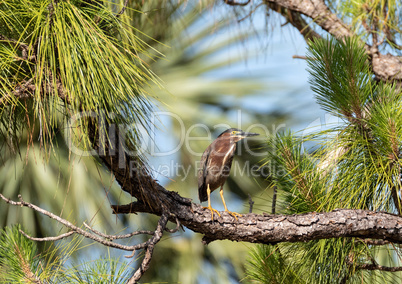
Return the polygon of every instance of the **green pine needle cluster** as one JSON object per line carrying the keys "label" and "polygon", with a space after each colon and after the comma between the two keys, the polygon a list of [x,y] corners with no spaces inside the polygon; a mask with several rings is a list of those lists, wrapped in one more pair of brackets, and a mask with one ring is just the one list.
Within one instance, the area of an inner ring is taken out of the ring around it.
{"label": "green pine needle cluster", "polygon": [[397,0],[355,0],[353,1],[345,1],[339,2],[337,7],[340,12],[340,17],[346,22],[350,23],[356,32],[356,34],[369,39],[369,31],[377,34],[379,38],[387,37],[386,43],[392,48],[398,49],[395,42],[399,42],[401,37],[400,32],[401,34],[400,24],[401,16],[398,12],[401,8],[401,2]]}
{"label": "green pine needle cluster", "polygon": [[281,283],[286,284],[301,283],[306,283],[303,278],[297,275],[290,265],[286,262],[281,253],[278,247],[271,246],[265,245],[256,245],[256,247],[251,249],[250,254],[250,258],[246,266],[246,276],[251,279],[256,280],[260,283]]}
{"label": "green pine needle cluster", "polygon": [[72,253],[78,250],[83,237],[75,237],[71,240],[58,242],[56,246],[51,245],[45,249],[41,249],[41,254],[38,249],[37,243],[28,239],[20,233],[20,225],[11,228],[5,227],[0,233],[0,283],[55,283],[59,284],[66,283],[126,283],[132,274],[132,269],[128,263],[121,263],[115,259],[109,258],[101,258],[92,262],[90,261],[84,262],[78,265],[70,265],[66,263],[71,259]]}
{"label": "green pine needle cluster", "polygon": [[349,121],[363,118],[365,105],[368,101],[369,96],[373,93],[372,86],[370,82],[372,76],[370,72],[367,55],[364,49],[359,47],[354,50],[350,50],[347,46],[358,46],[358,38],[348,38],[343,41],[335,43],[334,38],[327,41],[319,41],[310,45],[315,47],[308,50],[307,57],[311,59],[308,62],[308,69],[311,75],[309,80],[312,90],[315,92],[317,101],[323,109],[334,115],[338,116]]}
{"label": "green pine needle cluster", "polygon": [[[390,83],[384,83],[375,81],[371,72],[368,59],[364,49],[355,38],[339,40],[331,39],[310,42],[308,50],[308,63],[311,86],[315,93],[317,101],[324,110],[339,118],[341,122],[331,129],[314,133],[304,137],[289,133],[280,134],[268,141],[271,151],[267,160],[277,171],[272,173],[273,183],[278,189],[279,199],[277,210],[283,214],[333,210],[339,208],[362,209],[402,214],[401,205],[402,191],[401,176],[402,112],[402,94],[400,88]],[[352,283],[356,280],[371,283],[400,280],[400,273],[386,273],[360,270],[359,265],[374,261],[392,266],[399,265],[400,249],[391,245],[378,247],[369,245],[357,239],[331,239],[292,244],[282,243],[272,248],[260,246],[250,255],[248,275],[252,279],[262,283],[281,283],[287,273],[281,273],[282,280],[278,282],[276,274],[267,280],[260,281],[268,272],[278,268],[266,268],[267,263],[276,266],[282,266],[309,283]],[[315,142],[313,149],[306,148],[306,142]]]}
{"label": "green pine needle cluster", "polygon": [[108,259],[103,258],[90,262],[86,262],[76,266],[71,267],[62,273],[57,279],[58,283],[78,283],[76,284],[85,283],[89,283],[110,284],[108,283],[121,284],[126,283],[131,277],[132,272],[132,268],[126,263],[121,263],[115,259]]}
{"label": "green pine needle cluster", "polygon": [[268,142],[270,151],[268,153],[267,163],[269,162],[271,167],[277,171],[271,173],[281,196],[278,206],[280,212],[292,214],[295,213],[304,213],[313,211],[317,211],[323,197],[322,189],[323,185],[320,174],[316,169],[317,163],[317,158],[307,154],[303,147],[303,140],[298,139],[294,134],[288,132],[271,138]]}
{"label": "green pine needle cluster", "polygon": [[[63,123],[63,119],[78,113],[97,116],[107,112],[106,121],[120,125],[147,125],[146,117],[149,109],[148,96],[144,88],[151,83],[158,84],[158,80],[143,61],[143,57],[151,57],[158,54],[135,34],[136,29],[121,21],[114,11],[122,7],[117,3],[100,4],[96,1],[81,1],[26,0],[22,1],[7,0],[0,3],[0,77],[0,129],[4,140],[16,142],[24,130],[32,131],[39,127],[42,146],[49,147],[55,129]],[[71,134],[73,139],[80,140],[82,148],[87,148],[89,141],[85,138],[89,128],[86,123],[77,123],[75,132]],[[133,129],[131,138],[132,145],[136,145],[139,134]]]}
{"label": "green pine needle cluster", "polygon": [[27,239],[21,234],[19,232],[19,225],[12,228],[7,227],[2,231],[0,233],[0,283],[34,283],[41,279],[39,278],[42,268],[36,245],[31,241]]}

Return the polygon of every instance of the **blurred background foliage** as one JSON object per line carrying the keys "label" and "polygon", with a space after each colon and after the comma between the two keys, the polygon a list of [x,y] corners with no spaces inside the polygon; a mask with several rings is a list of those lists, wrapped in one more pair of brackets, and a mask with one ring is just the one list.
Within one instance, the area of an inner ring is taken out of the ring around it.
{"label": "blurred background foliage", "polygon": [[[198,3],[167,1],[132,1],[121,18],[126,30],[138,37],[137,41],[148,55],[140,58],[162,81],[157,85],[152,81],[146,82],[149,86],[148,92],[158,99],[154,100],[157,125],[150,134],[154,136],[154,143],[163,150],[165,143],[174,145],[183,138],[183,131],[189,132],[192,137],[205,137],[203,140],[192,140],[189,147],[181,147],[172,155],[162,159],[149,155],[151,165],[170,164],[170,160],[192,171],[184,180],[184,172],[170,173],[167,177],[159,176],[163,183],[168,189],[178,191],[181,195],[198,201],[196,176],[197,164],[203,151],[216,136],[228,127],[237,127],[264,134],[263,129],[250,129],[249,125],[257,124],[264,125],[283,122],[288,115],[282,111],[258,112],[242,107],[242,99],[269,90],[270,86],[246,73],[217,76],[221,71],[247,63],[261,50],[239,52],[249,41],[256,39],[256,31],[251,28],[238,33],[235,19],[229,14],[211,17],[213,0]],[[64,126],[61,120],[52,125],[54,132],[49,138],[56,147],[48,150],[44,156],[42,144],[35,139],[42,136],[40,121],[33,121],[33,127],[20,136],[29,138],[20,140],[17,148],[10,152],[9,141],[4,141],[1,154],[2,162],[0,181],[0,192],[9,198],[16,200],[19,193],[25,200],[36,204],[75,223],[87,220],[96,228],[109,234],[140,229],[151,229],[155,227],[157,218],[153,216],[112,216],[109,205],[130,203],[132,199],[121,191],[109,173],[92,159],[75,155],[68,150],[63,136]],[[243,277],[245,260],[249,245],[233,243],[225,241],[204,246],[201,242],[201,236],[187,231],[168,236],[156,247],[150,270],[143,278],[144,282],[193,283],[236,283]],[[252,178],[238,172],[231,175],[226,185],[225,194],[230,209],[239,212],[248,212],[248,196],[267,199],[271,193],[264,191],[268,182],[257,175]],[[28,209],[2,205],[0,209],[2,227],[18,223],[33,235],[39,237],[60,234],[65,229]],[[247,154],[246,147],[243,143],[238,149],[239,155],[234,159],[240,170],[245,166],[250,167],[257,164],[260,159]],[[101,247],[97,252],[88,248],[84,245],[73,257],[85,260],[103,255]],[[118,12],[122,6],[107,2],[111,11]],[[223,209],[219,198],[213,198],[214,208]],[[258,150],[262,143],[255,141],[246,146]],[[168,111],[168,119],[158,116],[158,111]],[[226,33],[232,29],[236,31],[217,39],[216,35]],[[206,137],[207,129],[213,131],[213,137]],[[242,108],[242,119],[238,119],[238,108]],[[120,252],[111,251],[117,257],[121,258]],[[195,124],[201,124],[205,127],[191,128]],[[231,56],[227,56],[228,50],[232,50]],[[175,114],[181,120],[173,119]]]}

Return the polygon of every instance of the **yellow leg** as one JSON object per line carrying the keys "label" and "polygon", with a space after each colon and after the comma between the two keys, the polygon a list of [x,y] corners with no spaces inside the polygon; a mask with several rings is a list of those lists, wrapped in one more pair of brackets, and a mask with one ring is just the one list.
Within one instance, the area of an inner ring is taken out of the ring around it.
{"label": "yellow leg", "polygon": [[202,207],[205,209],[209,209],[211,212],[211,220],[213,221],[214,212],[216,212],[219,216],[219,217],[221,216],[219,212],[215,209],[214,209],[211,207],[210,196],[211,191],[210,190],[209,184],[208,183],[207,189],[208,203],[208,207]]}
{"label": "yellow leg", "polygon": [[220,189],[220,194],[225,210],[225,211],[234,217],[235,217],[236,220],[238,220],[237,216],[241,217],[242,215],[238,213],[229,211],[227,208],[223,195],[223,185]]}

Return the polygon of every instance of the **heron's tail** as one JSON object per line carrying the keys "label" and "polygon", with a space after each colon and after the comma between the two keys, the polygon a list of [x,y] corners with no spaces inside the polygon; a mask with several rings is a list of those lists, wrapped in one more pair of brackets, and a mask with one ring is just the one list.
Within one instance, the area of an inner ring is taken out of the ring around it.
{"label": "heron's tail", "polygon": [[207,188],[204,183],[203,185],[199,186],[199,190],[198,188],[200,202],[203,202],[208,200],[207,192]]}

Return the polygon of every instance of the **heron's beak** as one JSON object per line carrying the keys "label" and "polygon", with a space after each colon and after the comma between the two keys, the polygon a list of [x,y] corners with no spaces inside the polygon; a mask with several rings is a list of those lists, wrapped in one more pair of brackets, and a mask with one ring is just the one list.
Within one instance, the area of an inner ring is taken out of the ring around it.
{"label": "heron's beak", "polygon": [[245,137],[244,138],[253,136],[257,136],[260,134],[254,133],[244,132],[240,134],[242,135],[241,136]]}

